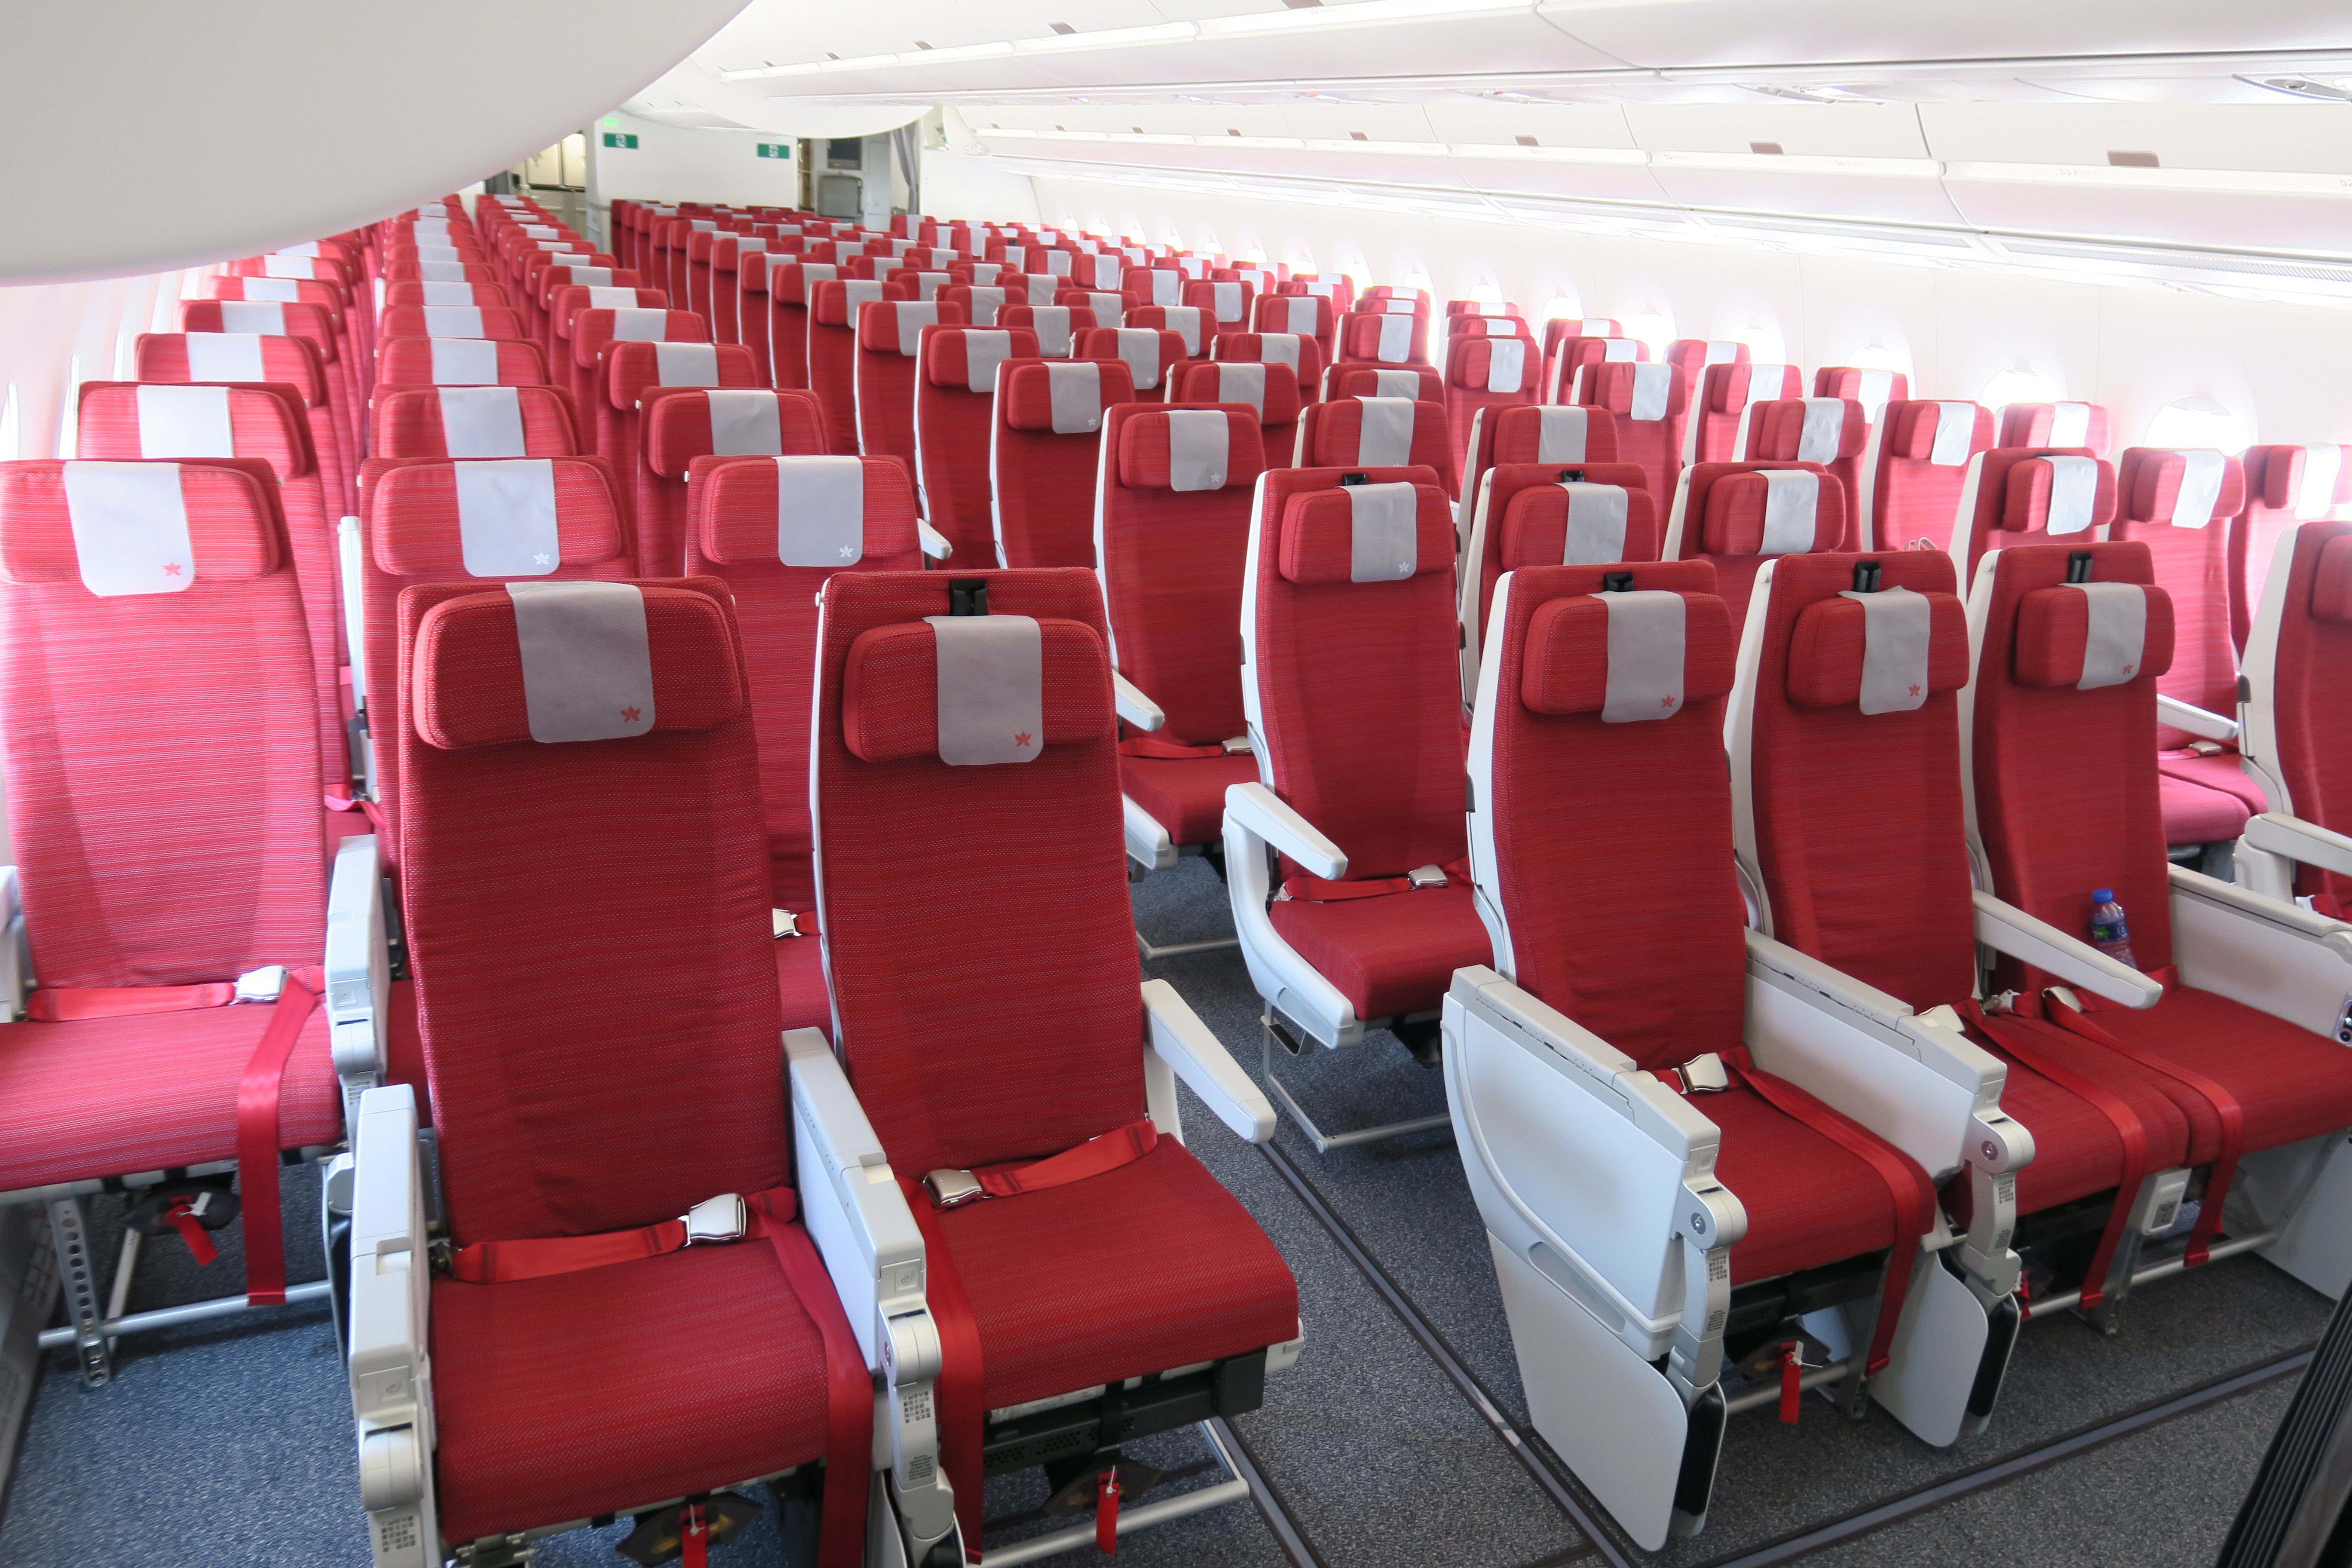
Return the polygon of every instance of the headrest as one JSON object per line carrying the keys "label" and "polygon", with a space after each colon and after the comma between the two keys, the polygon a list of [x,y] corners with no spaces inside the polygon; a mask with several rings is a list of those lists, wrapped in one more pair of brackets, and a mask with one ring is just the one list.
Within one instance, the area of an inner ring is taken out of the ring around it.
{"label": "headrest", "polygon": [[1186,363],[1177,369],[1174,402],[1190,403],[1246,404],[1256,409],[1262,426],[1280,426],[1293,424],[1301,414],[1302,399],[1297,378],[1276,369],[1272,374],[1265,363],[1213,362]]}
{"label": "headrest", "polygon": [[1597,713],[1605,723],[1671,719],[1686,706],[1723,697],[1731,689],[1734,669],[1734,635],[1727,605],[1716,595],[1656,589],[1564,596],[1542,603],[1530,616],[1524,648],[1519,700],[1531,711],[1549,717]]}
{"label": "headrest", "polygon": [[1184,294],[1184,304],[1209,311],[1213,321],[1220,326],[1239,328],[1245,323],[1255,291],[1250,285],[1237,281],[1202,281],[1188,285]]}
{"label": "headrest", "polygon": [[1904,373],[1847,366],[1824,366],[1816,371],[1814,395],[1839,397],[1859,402],[1864,405],[1866,416],[1874,422],[1889,401],[1902,402],[1909,399],[1909,379]]}
{"label": "headrest", "polygon": [[[1457,338],[1449,355],[1451,384],[1459,388],[1507,395],[1534,392],[1540,369],[1540,352],[1531,338],[1518,335]],[[1481,318],[1465,318],[1462,321],[1486,321],[1491,325],[1516,325]]]}
{"label": "headrest", "polygon": [[884,275],[884,282],[903,284],[911,287],[913,300],[920,302],[935,301],[941,289],[953,281],[950,273],[908,267],[892,269]]}
{"label": "headrest", "polygon": [[1955,594],[1890,587],[1869,593],[1846,592],[1811,603],[1798,613],[1791,629],[1786,687],[1790,702],[1811,708],[1858,706],[1864,714],[1911,710],[1922,706],[1929,696],[1959,689],[1969,680],[1969,652],[1965,606]]}
{"label": "headrest", "polygon": [[1102,741],[1112,735],[1109,666],[1101,639],[1092,627],[1075,620],[1012,616],[938,616],[866,629],[852,642],[846,659],[842,709],[845,743],[853,754],[870,763],[933,758],[951,765],[981,765],[1033,761],[1045,747]]}
{"label": "headrest", "polygon": [[1760,460],[1800,461],[1824,464],[1860,454],[1867,439],[1868,423],[1862,403],[1835,396],[1765,401],[1750,410],[1750,452]]}
{"label": "headrest", "polygon": [[635,738],[656,731],[678,731],[710,729],[745,714],[747,700],[732,620],[723,601],[698,589],[628,583],[517,583],[443,601],[429,609],[417,626],[412,662],[410,710],[418,738],[442,751],[521,742],[561,742]]}
{"label": "headrest", "polygon": [[1731,556],[1801,554],[1840,548],[1845,528],[1843,488],[1837,479],[1811,467],[1774,467],[1722,474],[1707,485],[1700,546],[1706,554]]}
{"label": "headrest", "polygon": [[893,458],[816,456],[730,462],[706,469],[698,545],[705,557],[728,566],[780,565],[841,570],[872,555],[905,556],[918,548],[915,491],[905,466]]}
{"label": "headrest", "polygon": [[1999,445],[2089,448],[2096,455],[2105,455],[2111,446],[2109,412],[2105,406],[2083,402],[2009,405],[2000,411]]}
{"label": "headrest", "polygon": [[281,482],[312,471],[313,451],[299,398],[287,388],[263,385],[221,385],[84,383],[78,406],[79,451],[89,458],[111,459],[253,458],[266,461]]}
{"label": "headrest", "polygon": [[1493,423],[1492,463],[1496,464],[1613,462],[1619,457],[1614,416],[1606,410],[1584,405],[1512,405],[1490,411],[1486,416]]}
{"label": "headrest", "polygon": [[961,325],[961,310],[941,305],[935,300],[886,300],[863,303],[857,311],[857,340],[860,349],[871,353],[895,353],[912,359],[919,353],[921,329],[927,326]]}
{"label": "headrest", "polygon": [[1432,366],[1418,365],[1391,369],[1373,365],[1343,363],[1334,368],[1328,382],[1328,396],[1332,402],[1351,397],[1390,397],[1443,403],[1446,385],[1443,374]]}
{"label": "headrest", "polygon": [[1292,496],[1283,523],[1279,572],[1285,579],[1302,585],[1396,581],[1453,568],[1456,547],[1450,511],[1443,489],[1431,484],[1392,482],[1339,486]]}
{"label": "headrest", "polygon": [[2083,450],[2023,458],[2008,464],[2003,476],[2000,527],[2006,531],[2042,531],[2063,537],[2106,524],[2115,516],[2116,486],[2114,467]]}
{"label": "headrest", "polygon": [[1801,396],[1803,390],[1801,373],[1794,366],[1784,364],[1727,363],[1706,365],[1701,381],[1708,412],[1738,415],[1755,403]]}
{"label": "headrest", "polygon": [[572,330],[577,362],[584,367],[593,367],[596,351],[604,344],[637,342],[709,342],[708,328],[699,315],[688,311],[646,308],[598,308],[581,310],[574,319]]}
{"label": "headrest", "polygon": [[1445,321],[1448,337],[1470,336],[1531,337],[1527,323],[1516,314],[1457,313],[1449,313]]}
{"label": "headrest", "polygon": [[1130,299],[1137,300],[1148,306],[1175,306],[1181,304],[1187,279],[1183,272],[1173,268],[1131,268],[1122,279],[1122,288]]}
{"label": "headrest", "polygon": [[1669,343],[1663,358],[1668,362],[1700,370],[1717,364],[1745,364],[1752,359],[1751,351],[1747,343],[1727,340],[1676,340]]}
{"label": "headrest", "polygon": [[1584,400],[1625,420],[1654,421],[1668,418],[1683,411],[1685,395],[1683,377],[1674,366],[1664,363],[1606,362],[1593,364],[1585,371],[1582,390]]}
{"label": "headrest", "polygon": [[1134,414],[1121,426],[1118,455],[1118,482],[1125,487],[1187,492],[1252,487],[1265,466],[1264,445],[1257,419],[1250,414],[1216,408],[1175,408]]}
{"label": "headrest", "polygon": [[810,261],[782,263],[772,261],[768,268],[768,287],[772,299],[786,304],[806,306],[809,301],[809,290],[817,283],[835,279],[838,275],[838,268],[830,262]]}
{"label": "headrest", "polygon": [[190,332],[174,334],[142,334],[135,342],[137,378],[142,381],[223,383],[281,383],[296,387],[309,406],[323,406],[327,402],[325,374],[313,345],[303,339],[289,336]]}
{"label": "headrest", "polygon": [[1069,435],[1099,433],[1105,408],[1134,400],[1132,383],[1125,363],[1116,361],[1080,361],[1057,363],[1013,363],[1005,372],[1004,395],[1001,398],[1003,421],[1010,429]]}
{"label": "headrest", "polygon": [[621,559],[627,548],[609,474],[600,459],[579,458],[423,462],[393,465],[378,475],[371,500],[370,546],[376,568],[391,575],[432,583],[463,578],[542,577],[561,568],[595,565]]}
{"label": "headrest", "polygon": [[1010,298],[1008,290],[999,286],[958,284],[941,290],[939,297],[940,302],[957,305],[963,310],[971,325],[980,328],[993,328],[997,326],[999,314]]}
{"label": "headrest", "polygon": [[1262,297],[1255,306],[1254,326],[1260,331],[1282,331],[1319,337],[1330,331],[1334,319],[1329,298],[1304,294]]}
{"label": "headrest", "polygon": [[2310,614],[2315,620],[2338,624],[2352,622],[2352,534],[2340,534],[2326,541],[2318,552],[2314,572]]}
{"label": "headrest", "polygon": [[2246,485],[2242,463],[2216,450],[2131,448],[2123,457],[2134,472],[2130,493],[2124,500],[2128,521],[2142,523],[2166,523],[2178,528],[2202,529],[2218,518],[2228,519],[2244,510]]}
{"label": "headrest", "polygon": [[1990,444],[1991,416],[1980,405],[1966,402],[1910,402],[1901,405],[1885,446],[1894,457],[1946,467],[1964,467],[1969,457]]}
{"label": "headrest", "polygon": [[1420,326],[1418,317],[1409,312],[1399,314],[1361,310],[1350,313],[1343,326],[1342,351],[1349,356],[1378,363],[1402,364],[1412,360],[1419,344]]}
{"label": "headrest", "polygon": [[2297,521],[2320,521],[2343,499],[2348,483],[2352,483],[2352,465],[2345,462],[2345,447],[2329,443],[2312,443],[2298,447],[2273,447],[2265,449],[2268,455],[2263,468],[2263,505],[2273,510],[2292,510]]}
{"label": "headrest", "polygon": [[1034,333],[1042,356],[1065,360],[1071,356],[1077,334],[1107,324],[1097,322],[1093,311],[1082,307],[1053,305],[1024,306],[1012,304],[1000,312],[1000,321],[1004,327],[1027,329]]}
{"label": "headrest", "polygon": [[2095,689],[2162,674],[2168,668],[2173,652],[2174,621],[2170,598],[2164,589],[2130,583],[2093,583],[2038,588],[2023,595],[2019,603],[2013,669],[2018,683],[2045,689]]}
{"label": "headrest", "polygon": [[751,350],[737,344],[655,342],[614,343],[607,353],[605,380],[612,405],[620,411],[636,408],[649,389],[656,387],[752,387],[760,378]]}
{"label": "headrest", "polygon": [[1122,320],[1126,328],[1151,328],[1176,332],[1183,344],[1185,358],[1201,357],[1213,338],[1215,325],[1204,310],[1193,307],[1171,306],[1167,307],[1139,307],[1129,310]]}
{"label": "headrest", "polygon": [[806,391],[779,391],[758,387],[669,392],[648,403],[642,447],[646,465],[658,476],[675,480],[689,478],[693,459],[706,456],[773,457],[823,451],[828,443],[815,398]]}
{"label": "headrest", "polygon": [[195,582],[233,582],[262,577],[277,570],[278,558],[275,510],[260,464],[159,461],[41,461],[0,463],[0,578],[19,585],[79,582],[96,597],[181,593]]}
{"label": "headrest", "polygon": [[1446,422],[1442,405],[1395,398],[1357,398],[1328,403],[1314,421],[1310,448],[1306,455],[1306,466],[1364,468],[1405,466],[1418,461],[1436,466],[1444,449]]}
{"label": "headrest", "polygon": [[911,300],[911,289],[902,286],[887,286],[877,279],[824,279],[812,285],[809,295],[809,308],[813,325],[850,328],[865,304],[886,300]]}
{"label": "headrest", "polygon": [[1655,561],[1661,552],[1662,533],[1655,504],[1638,479],[1640,471],[1622,472],[1625,466],[1611,464],[1584,479],[1527,486],[1512,494],[1502,519],[1499,550],[1502,570],[1512,571],[1533,566],[1597,564],[1625,561]]}
{"label": "headrest", "polygon": [[1159,390],[1187,360],[1181,335],[1161,329],[1124,327],[1116,329],[1096,329],[1082,335],[1077,345],[1078,356],[1089,359],[1118,359],[1128,366],[1133,384],[1139,392]]}
{"label": "headrest", "polygon": [[1039,353],[1035,333],[1024,330],[971,327],[939,327],[929,333],[923,373],[928,384],[993,396],[998,366],[1009,359],[1036,359]]}
{"label": "headrest", "polygon": [[1119,326],[1127,301],[1124,294],[1088,289],[1064,289],[1057,292],[1053,303],[1080,309],[1089,313],[1097,327],[1113,328]]}
{"label": "headrest", "polygon": [[537,345],[492,340],[408,339],[384,341],[379,349],[381,384],[387,385],[419,384],[446,385],[518,384],[543,384],[545,379]]}
{"label": "headrest", "polygon": [[1313,337],[1286,332],[1233,332],[1217,334],[1212,342],[1212,359],[1222,362],[1281,363],[1296,376],[1302,371],[1302,363],[1312,366],[1317,350]]}

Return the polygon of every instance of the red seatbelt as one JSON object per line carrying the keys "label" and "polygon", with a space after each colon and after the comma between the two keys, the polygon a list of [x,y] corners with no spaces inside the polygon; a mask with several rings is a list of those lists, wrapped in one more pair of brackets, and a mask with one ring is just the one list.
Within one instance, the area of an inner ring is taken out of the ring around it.
{"label": "red seatbelt", "polygon": [[[2184,1261],[2191,1268],[2205,1263],[2244,1142],[2244,1115],[2242,1104],[2229,1089],[2209,1077],[2122,1039],[2091,1021],[2086,1011],[2108,1011],[2119,1006],[2094,995],[2082,996],[2085,1013],[2045,1000],[2043,1011],[2049,1021],[2082,1037],[2095,1042],[2195,1091],[2211,1105],[2221,1123],[2221,1144],[2210,1171],[2199,1217],[2190,1236]],[[2168,966],[2147,973],[2168,989],[2179,983],[2176,967]]]}
{"label": "red seatbelt", "polygon": [[232,981],[179,986],[137,987],[37,987],[26,1002],[26,1017],[38,1021],[80,1021],[198,1010],[231,1005],[236,988]]}
{"label": "red seatbelt", "polygon": [[[1337,880],[1301,874],[1285,879],[1281,889],[1285,897],[1306,901],[1342,901],[1385,896],[1416,890],[1411,877]],[[1440,868],[1446,875],[1448,887],[1471,880],[1467,858],[1447,863]]]}
{"label": "red seatbelt", "polygon": [[247,1298],[250,1305],[282,1304],[285,1300],[285,1263],[278,1175],[280,1093],[285,1068],[304,1026],[320,998],[314,986],[323,984],[322,970],[312,967],[289,972],[268,1024],[241,1075],[237,1095],[236,1145],[246,1243]]}
{"label": "red seatbelt", "polygon": [[1148,1117],[1097,1137],[1059,1154],[1016,1168],[981,1173],[976,1179],[991,1196],[1005,1197],[1064,1184],[1100,1174],[1131,1163],[1151,1152],[1158,1143],[1157,1127]]}
{"label": "red seatbelt", "polygon": [[1995,1025],[1998,1015],[1987,1016],[1973,998],[1956,1005],[1958,1013],[1991,1047],[2085,1100],[2107,1119],[2122,1143],[2123,1156],[2116,1197],[2082,1283],[2081,1304],[2086,1310],[2102,1303],[2106,1272],[2126,1226],[2133,1203],[2147,1173],[2148,1156],[2146,1126],[2129,1104],[2096,1080],[2055,1059],[2031,1044],[2029,1030]]}
{"label": "red seatbelt", "polygon": [[1792,1083],[1756,1068],[1745,1046],[1722,1052],[1720,1058],[1736,1077],[1780,1111],[1834,1142],[1870,1164],[1886,1186],[1896,1213],[1895,1233],[1879,1310],[1865,1364],[1866,1373],[1874,1374],[1884,1367],[1906,1298],[1918,1240],[1927,1235],[1936,1211],[1935,1191],[1926,1172],[1906,1155]]}
{"label": "red seatbelt", "polygon": [[1248,752],[1230,752],[1223,742],[1193,745],[1147,736],[1129,737],[1120,742],[1118,750],[1120,755],[1147,759],[1179,760],[1219,758],[1229,754],[1244,755]]}

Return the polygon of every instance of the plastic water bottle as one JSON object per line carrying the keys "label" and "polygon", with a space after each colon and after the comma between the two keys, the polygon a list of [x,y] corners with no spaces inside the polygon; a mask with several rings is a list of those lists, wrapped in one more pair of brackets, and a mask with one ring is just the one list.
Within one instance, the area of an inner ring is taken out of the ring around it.
{"label": "plastic water bottle", "polygon": [[2099,889],[2093,891],[2095,907],[2091,916],[2091,943],[2105,954],[2129,967],[2137,968],[2130,945],[2126,911],[2116,900],[2112,889]]}

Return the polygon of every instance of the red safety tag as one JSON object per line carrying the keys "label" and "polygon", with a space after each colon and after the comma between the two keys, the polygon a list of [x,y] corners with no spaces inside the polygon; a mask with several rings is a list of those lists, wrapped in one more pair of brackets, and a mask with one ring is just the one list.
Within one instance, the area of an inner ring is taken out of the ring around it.
{"label": "red safety tag", "polygon": [[183,1197],[172,1204],[162,1215],[182,1237],[194,1261],[199,1267],[208,1265],[216,1259],[218,1253],[209,1236],[196,1216],[193,1199]]}
{"label": "red safety tag", "polygon": [[1792,1341],[1782,1343],[1781,1350],[1780,1386],[1778,1417],[1781,1423],[1793,1426],[1798,1423],[1803,1363],[1801,1359],[1802,1341]]}
{"label": "red safety tag", "polygon": [[700,1505],[688,1505],[683,1511],[680,1542],[681,1550],[681,1568],[707,1568],[708,1530]]}
{"label": "red safety tag", "polygon": [[1121,1493],[1116,1465],[1105,1472],[1099,1486],[1096,1516],[1096,1542],[1098,1551],[1107,1555],[1116,1555],[1118,1511]]}

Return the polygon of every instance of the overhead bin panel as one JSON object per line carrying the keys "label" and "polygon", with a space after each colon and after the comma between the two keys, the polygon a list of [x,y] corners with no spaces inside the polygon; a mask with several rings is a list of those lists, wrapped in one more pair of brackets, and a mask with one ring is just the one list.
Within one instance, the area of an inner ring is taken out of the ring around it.
{"label": "overhead bin panel", "polygon": [[1929,154],[1944,160],[2104,166],[2116,153],[2152,154],[2161,167],[2321,173],[2352,172],[2352,107],[2273,100],[2259,105],[2166,105],[2137,110],[2116,104],[2011,105],[1944,104],[1918,110]]}

